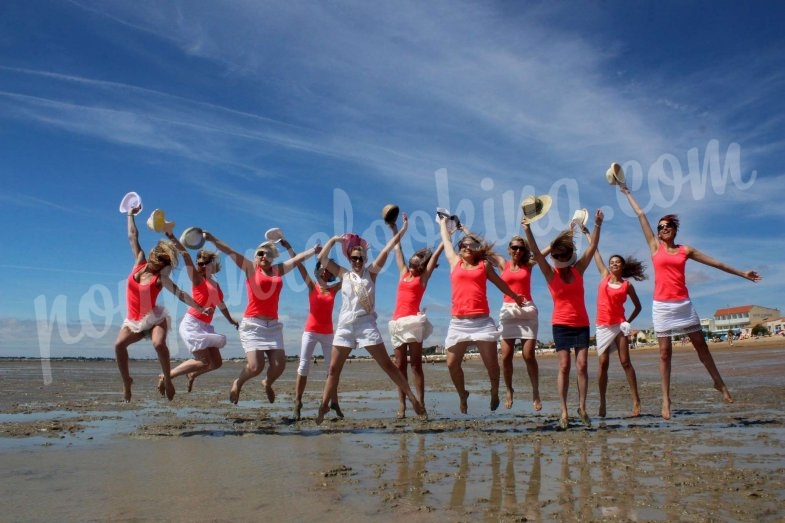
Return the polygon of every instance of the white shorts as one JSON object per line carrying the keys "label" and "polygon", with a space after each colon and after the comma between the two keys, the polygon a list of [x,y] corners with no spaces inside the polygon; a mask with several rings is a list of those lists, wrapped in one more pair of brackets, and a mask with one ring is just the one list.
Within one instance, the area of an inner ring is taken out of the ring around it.
{"label": "white shorts", "polygon": [[356,318],[350,322],[343,324],[339,323],[336,329],[333,344],[335,346],[354,348],[383,344],[383,339],[379,330],[376,324],[376,314],[370,314],[362,316]]}
{"label": "white shorts", "polygon": [[210,348],[221,348],[225,346],[227,341],[226,336],[216,333],[212,324],[203,321],[195,317],[190,314],[186,313],[181,322],[179,328],[179,333],[191,353]]}
{"label": "white shorts", "polygon": [[143,317],[139,320],[133,320],[126,318],[121,327],[126,327],[134,333],[144,333],[145,337],[151,337],[151,329],[155,326],[167,322],[167,325],[171,324],[171,318],[167,310],[162,306],[156,306]]}
{"label": "white shorts", "polygon": [[656,337],[668,337],[692,333],[702,330],[699,317],[692,304],[690,299],[678,301],[660,301],[654,300],[652,308],[653,322]]}
{"label": "white shorts", "polygon": [[480,341],[495,342],[499,340],[500,331],[493,320],[489,315],[484,317],[465,319],[451,319],[448,329],[448,333],[445,342],[445,347],[448,349],[462,342],[473,342]]}
{"label": "white shorts", "polygon": [[502,339],[537,339],[538,327],[538,310],[532,301],[520,308],[516,303],[509,303],[505,302],[502,307],[499,314]]}
{"label": "white shorts", "polygon": [[415,315],[401,317],[397,320],[392,320],[388,323],[388,327],[392,342],[393,347],[399,347],[408,343],[422,343],[433,332],[433,327],[424,313],[421,312]]}
{"label": "white shorts", "polygon": [[277,320],[264,320],[252,317],[244,317],[241,322],[239,328],[239,336],[241,344],[245,352],[262,351],[279,349],[284,351],[283,328],[282,323]]}
{"label": "white shorts", "polygon": [[302,376],[308,376],[309,371],[312,363],[313,354],[317,344],[321,345],[322,354],[324,358],[325,368],[325,373],[329,368],[331,360],[331,356],[334,334],[325,334],[303,331],[299,364],[297,372]]}

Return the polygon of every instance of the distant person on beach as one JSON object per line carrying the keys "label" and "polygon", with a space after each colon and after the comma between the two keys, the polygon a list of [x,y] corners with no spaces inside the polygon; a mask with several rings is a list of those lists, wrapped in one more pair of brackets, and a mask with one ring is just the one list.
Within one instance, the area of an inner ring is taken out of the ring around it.
{"label": "distant person on beach", "polygon": [[[336,278],[317,260],[314,272],[314,278],[310,277],[302,264],[297,266],[308,288],[309,310],[302,337],[299,363],[295,382],[294,419],[298,422],[301,418],[302,400],[306,386],[311,364],[316,365],[316,359],[313,352],[319,344],[325,361],[325,372],[329,369],[334,335],[333,323],[332,319],[336,294],[340,291],[342,282],[335,283]],[[330,407],[340,419],[344,417],[339,405],[336,388],[335,396],[331,398]]]}
{"label": "distant person on beach", "polygon": [[[414,253],[406,264],[401,243],[395,243],[396,263],[400,274],[393,317],[388,326],[394,349],[396,365],[408,382],[407,362],[411,364],[414,385],[419,402],[424,405],[425,384],[422,366],[423,356],[423,341],[432,333],[432,326],[425,313],[420,307],[430,277],[437,265],[438,259],[443,250],[443,244],[439,244],[434,252],[425,247]],[[406,400],[405,391],[399,387],[399,409],[396,416],[400,419],[405,417]],[[393,234],[399,233],[396,221],[388,222]]]}
{"label": "distant person on beach", "polygon": [[727,333],[727,341],[728,345],[733,346],[734,334],[733,330],[729,329]]}
{"label": "distant person on beach", "polygon": [[181,301],[205,314],[211,313],[210,309],[203,308],[189,295],[177,287],[170,277],[170,272],[177,263],[177,252],[175,246],[169,241],[161,240],[151,249],[148,260],[139,243],[138,232],[134,216],[142,207],[136,207],[127,212],[127,232],[135,265],[126,282],[127,315],[115,341],[116,360],[123,382],[124,401],[129,402],[132,396],[132,380],[129,370],[128,347],[146,337],[151,339],[159,361],[164,378],[163,383],[163,391],[168,399],[172,400],[175,395],[175,389],[170,376],[170,355],[166,339],[171,319],[165,307],[156,305],[157,298],[162,288],[166,288]]}
{"label": "distant person on beach", "polygon": [[716,366],[703,334],[699,318],[690,299],[685,279],[685,267],[688,259],[755,282],[763,279],[755,270],[741,271],[711,257],[690,246],[677,244],[675,240],[680,223],[677,215],[669,214],[658,219],[657,233],[652,229],[646,216],[624,182],[618,186],[626,196],[633,210],[637,215],[645,238],[649,246],[654,270],[653,323],[659,346],[662,399],[662,417],[667,420],[671,417],[670,383],[672,352],[672,336],[685,335],[689,338],[701,361],[713,380],[714,386],[728,403],[732,403],[733,399]]}
{"label": "distant person on beach", "polygon": [[[404,376],[389,357],[376,322],[377,316],[375,308],[375,284],[378,274],[385,264],[388,254],[401,239],[408,226],[407,216],[403,213],[403,226],[387,243],[372,263],[367,266],[367,246],[364,240],[355,235],[335,236],[327,241],[318,261],[334,275],[342,279],[342,302],[334,338],[330,365],[316,422],[320,425],[330,408],[330,402],[336,397],[342,369],[352,350],[363,346],[395,384],[404,391],[419,416],[426,416],[426,410],[414,394]],[[351,269],[343,268],[328,257],[335,242],[343,243],[343,251],[350,263]]]}
{"label": "distant person on beach", "polygon": [[521,308],[509,295],[504,295],[502,308],[500,312],[502,372],[507,391],[505,406],[509,410],[513,404],[513,363],[516,341],[521,340],[523,357],[532,388],[532,403],[535,411],[540,411],[542,407],[539,391],[539,369],[535,354],[538,331],[538,310],[532,299],[531,286],[532,269],[536,264],[525,241],[521,236],[514,235],[508,243],[509,260],[499,259],[498,267],[501,271],[501,279],[516,293],[523,296],[525,304]]}
{"label": "distant person on beach", "polygon": [[283,335],[283,325],[278,319],[278,309],[280,296],[283,286],[283,277],[297,265],[320,251],[318,245],[297,255],[284,237],[279,243],[289,252],[291,258],[275,265],[272,261],[279,256],[276,242],[267,240],[256,247],[254,261],[249,260],[210,233],[205,230],[203,238],[214,243],[219,250],[228,255],[245,274],[248,299],[248,304],[239,327],[239,337],[246,356],[246,364],[231,387],[229,398],[232,403],[237,404],[244,383],[262,373],[265,367],[265,358],[270,362],[266,378],[261,382],[269,402],[274,403],[276,396],[273,385],[283,372],[286,364]]}
{"label": "distant person on beach", "polygon": [[[227,321],[237,329],[240,325],[230,314],[223,300],[223,291],[214,276],[221,268],[221,263],[217,253],[202,249],[197,254],[197,261],[195,267],[190,254],[171,232],[167,236],[182,254],[185,266],[192,283],[192,297],[203,308],[210,311],[204,315],[199,309],[192,307],[188,309],[179,326],[179,334],[189,350],[192,354],[192,358],[180,364],[169,373],[171,379],[181,375],[187,375],[187,391],[191,392],[196,377],[207,372],[218,369],[222,366],[222,357],[220,351],[226,344],[226,336],[215,332],[212,322],[215,309],[219,309]],[[160,374],[158,388],[163,395],[165,387],[165,376]]]}
{"label": "distant person on beach", "polygon": [[561,405],[560,427],[565,430],[569,425],[567,402],[571,363],[571,350],[575,349],[575,359],[579,397],[578,415],[585,425],[590,426],[591,422],[586,409],[586,402],[588,386],[587,354],[589,345],[590,323],[585,304],[585,296],[583,276],[595,253],[599,241],[603,212],[598,209],[595,214],[595,226],[588,246],[582,256],[578,258],[572,230],[562,231],[550,244],[550,255],[555,266],[550,265],[538,247],[530,226],[529,218],[524,217],[521,222],[534,257],[544,276],[553,300],[552,326],[553,336],[559,361],[558,386]]}
{"label": "distant person on beach", "polygon": [[448,225],[449,218],[440,214],[438,218],[446,258],[450,268],[452,315],[445,342],[447,367],[459,398],[460,413],[467,414],[469,393],[465,387],[465,380],[462,365],[466,351],[472,345],[476,345],[490,380],[490,410],[495,412],[500,402],[498,393],[500,374],[497,347],[500,331],[491,316],[487,296],[487,281],[491,282],[503,293],[511,298],[519,306],[523,306],[525,301],[523,296],[515,293],[494,270],[492,246],[463,226],[459,226],[463,233],[456,250],[452,243],[452,233]]}
{"label": "distant person on beach", "polygon": [[[640,416],[641,405],[636,374],[630,358],[628,336],[631,331],[631,324],[642,309],[641,304],[634,287],[629,281],[630,277],[640,282],[646,279],[644,263],[632,257],[625,258],[617,254],[610,256],[607,267],[600,253],[597,249],[593,257],[601,277],[597,292],[596,333],[596,346],[599,362],[598,382],[600,395],[599,417],[604,418],[606,414],[606,396],[611,352],[618,351],[619,361],[626,375],[633,403],[631,417]],[[632,313],[626,315],[624,306],[628,296],[633,305]],[[582,227],[583,234],[591,241],[591,237],[587,228]]]}

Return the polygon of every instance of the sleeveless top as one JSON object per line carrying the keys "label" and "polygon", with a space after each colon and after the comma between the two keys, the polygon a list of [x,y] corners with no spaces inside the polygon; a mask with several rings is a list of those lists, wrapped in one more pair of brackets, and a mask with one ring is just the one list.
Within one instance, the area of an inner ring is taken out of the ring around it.
{"label": "sleeveless top", "polygon": [[135,321],[141,320],[154,308],[161,289],[158,285],[159,281],[159,274],[155,274],[147,283],[143,284],[136,281],[134,276],[148,265],[146,261],[134,267],[127,280],[126,294],[128,319]]}
{"label": "sleeveless top", "polygon": [[[532,301],[531,294],[531,267],[527,264],[520,266],[517,271],[513,271],[511,262],[507,261],[501,274],[501,279],[510,287],[512,291],[524,297],[525,301]],[[517,303],[511,297],[505,294],[502,300],[507,303]]]}
{"label": "sleeveless top", "polygon": [[607,275],[601,282],[598,288],[597,299],[597,307],[596,324],[603,326],[611,326],[618,325],[625,321],[625,311],[624,307],[627,297],[628,288],[630,284],[627,280],[622,281],[619,287],[614,287],[609,284],[611,275]]}
{"label": "sleeveless top", "polygon": [[[583,278],[579,271],[573,267],[562,269],[556,269],[553,276],[548,284],[548,288],[553,298],[554,304],[552,319],[552,325],[562,325],[570,327],[588,327],[590,323],[584,300],[584,293]],[[564,282],[558,273],[564,270],[570,270],[573,276],[573,281],[569,283]]]}
{"label": "sleeveless top", "polygon": [[278,318],[278,307],[280,295],[282,288],[282,277],[278,274],[277,269],[273,269],[273,276],[267,276],[260,268],[256,268],[253,275],[253,279],[246,279],[246,283],[248,298],[248,304],[244,313],[244,317],[250,317],[261,316],[277,320]]}
{"label": "sleeveless top", "polygon": [[336,287],[328,288],[326,293],[322,292],[318,285],[314,285],[314,289],[309,291],[309,313],[305,324],[304,331],[320,334],[333,334],[333,326],[332,317],[334,306],[335,297],[337,293]]}
{"label": "sleeveless top", "polygon": [[685,275],[685,268],[687,260],[687,251],[685,245],[679,245],[676,253],[672,254],[668,253],[666,244],[660,242],[657,252],[652,256],[652,260],[654,271],[654,290],[653,299],[657,301],[677,301],[689,299],[689,294],[686,286]]}
{"label": "sleeveless top", "polygon": [[416,315],[420,312],[420,306],[425,290],[421,282],[421,276],[413,276],[409,282],[405,280],[412,274],[408,271],[400,278],[397,293],[396,304],[392,319],[396,320],[402,317]]}
{"label": "sleeveless top", "polygon": [[361,274],[358,274],[353,271],[347,271],[344,277],[341,290],[342,298],[342,305],[339,314],[338,325],[344,325],[351,322],[358,317],[375,314],[375,284],[371,277],[370,272],[367,268],[363,268]]}
{"label": "sleeveless top", "polygon": [[463,268],[463,262],[459,262],[452,270],[450,276],[452,287],[452,316],[481,315],[490,313],[487,297],[487,290],[486,286],[487,278],[485,266],[486,261],[481,261],[476,268],[470,269]]}
{"label": "sleeveless top", "polygon": [[223,293],[220,287],[207,278],[203,278],[201,284],[192,287],[192,295],[194,300],[203,308],[213,308],[210,314],[202,314],[198,309],[191,307],[187,310],[187,313],[200,320],[207,323],[211,323],[214,315],[215,309],[219,304],[223,302]]}

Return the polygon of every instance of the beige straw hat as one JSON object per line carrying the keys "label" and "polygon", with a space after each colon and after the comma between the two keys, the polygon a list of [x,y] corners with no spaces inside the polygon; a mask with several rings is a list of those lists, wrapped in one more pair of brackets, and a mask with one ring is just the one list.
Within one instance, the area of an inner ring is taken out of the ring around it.
{"label": "beige straw hat", "polygon": [[614,162],[606,172],[606,178],[609,184],[613,185],[625,183],[625,176],[620,164]]}
{"label": "beige straw hat", "polygon": [[550,196],[546,195],[537,196],[529,195],[522,200],[520,204],[524,215],[528,222],[533,222],[538,220],[547,214],[552,205],[552,200]]}

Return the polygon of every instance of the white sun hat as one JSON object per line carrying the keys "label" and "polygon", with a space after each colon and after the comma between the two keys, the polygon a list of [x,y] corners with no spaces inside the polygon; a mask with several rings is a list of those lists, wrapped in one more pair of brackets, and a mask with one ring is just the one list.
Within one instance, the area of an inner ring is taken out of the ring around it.
{"label": "white sun hat", "polygon": [[272,228],[268,229],[265,233],[265,238],[270,241],[276,243],[280,242],[284,237],[283,231],[279,228],[275,227],[277,228]]}
{"label": "white sun hat", "polygon": [[452,234],[459,228],[460,222],[457,216],[449,213],[451,212],[448,209],[440,207],[436,209],[436,215],[435,219],[436,223],[439,223],[439,218],[442,217],[447,218],[447,227],[448,231]]}
{"label": "white sun hat", "polygon": [[179,239],[180,243],[188,249],[200,249],[205,244],[205,240],[202,229],[197,227],[189,227],[183,231]]}
{"label": "white sun hat", "polygon": [[585,208],[576,210],[572,217],[571,222],[576,224],[580,226],[581,228],[585,228],[588,222],[589,216],[588,210]]}
{"label": "white sun hat", "polygon": [[624,173],[620,164],[614,162],[606,172],[606,178],[608,183],[612,185],[621,184],[625,184],[625,177]]}
{"label": "white sun hat", "polygon": [[137,207],[140,208],[133,214],[138,214],[142,208],[142,201],[140,196],[135,192],[128,192],[123,198],[120,203],[119,207],[119,211],[124,214],[128,214],[131,210]]}
{"label": "white sun hat", "polygon": [[147,223],[148,228],[153,231],[158,233],[167,232],[171,233],[174,229],[175,223],[166,221],[164,210],[159,209],[155,209],[148,218]]}
{"label": "white sun hat", "polygon": [[552,200],[550,196],[546,195],[537,196],[529,195],[521,201],[520,206],[522,208],[524,216],[529,223],[536,221],[545,216],[548,212],[552,205]]}

